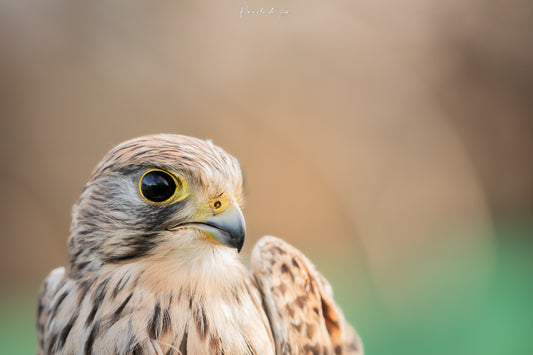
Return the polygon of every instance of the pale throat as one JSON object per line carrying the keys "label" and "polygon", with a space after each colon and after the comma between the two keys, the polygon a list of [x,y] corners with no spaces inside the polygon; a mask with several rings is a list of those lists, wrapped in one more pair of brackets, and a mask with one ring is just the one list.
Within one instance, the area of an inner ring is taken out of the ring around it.
{"label": "pale throat", "polygon": [[218,293],[223,294],[230,293],[236,288],[241,288],[250,273],[241,262],[235,249],[219,245],[210,245],[203,242],[196,245],[195,251],[184,249],[175,250],[163,256],[153,256],[134,264],[138,272],[142,272],[141,280],[149,287],[160,292],[174,290],[187,289],[199,296],[213,296]]}

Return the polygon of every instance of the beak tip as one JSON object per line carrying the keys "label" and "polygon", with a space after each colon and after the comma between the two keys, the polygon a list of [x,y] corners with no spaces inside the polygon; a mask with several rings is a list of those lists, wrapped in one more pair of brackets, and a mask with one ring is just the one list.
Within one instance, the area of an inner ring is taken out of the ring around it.
{"label": "beak tip", "polygon": [[208,235],[219,243],[231,248],[237,249],[237,252],[240,253],[244,243],[246,231],[246,227],[244,217],[241,211],[237,205],[230,205],[222,212],[216,215],[206,217],[200,220],[186,223],[187,224],[192,224],[197,228],[203,231]]}
{"label": "beak tip", "polygon": [[236,249],[238,253],[240,253],[243,247],[244,242],[245,238],[245,230],[241,230],[236,233],[229,233],[230,241],[230,242],[226,245]]}
{"label": "beak tip", "polygon": [[237,244],[237,252],[240,253],[243,247],[244,241],[244,235],[243,238],[240,239]]}

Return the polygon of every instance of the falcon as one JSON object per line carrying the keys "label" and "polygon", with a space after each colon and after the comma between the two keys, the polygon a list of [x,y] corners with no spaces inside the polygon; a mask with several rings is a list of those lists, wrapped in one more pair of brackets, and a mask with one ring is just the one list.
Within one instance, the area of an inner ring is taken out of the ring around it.
{"label": "falcon", "polygon": [[363,354],[362,345],[357,334],[347,322],[333,299],[331,286],[302,253],[280,239],[268,236],[261,238],[252,251],[250,272],[239,259],[245,236],[245,222],[241,209],[243,201],[242,175],[237,160],[211,142],[185,136],[165,134],[146,136],[127,141],[112,149],[96,167],[73,210],[66,266],[57,268],[49,274],[41,288],[37,309],[38,354]]}

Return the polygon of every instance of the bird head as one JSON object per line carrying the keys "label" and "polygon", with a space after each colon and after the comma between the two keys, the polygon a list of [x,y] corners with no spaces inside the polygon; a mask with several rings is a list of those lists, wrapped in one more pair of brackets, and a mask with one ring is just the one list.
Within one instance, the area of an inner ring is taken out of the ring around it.
{"label": "bird head", "polygon": [[236,159],[209,141],[178,135],[151,135],[127,141],[112,149],[97,166],[74,208],[69,243],[69,269],[72,276],[96,270],[104,266],[120,265],[148,257],[159,259],[182,259],[186,256],[200,255],[199,250],[212,251],[222,248],[240,253],[245,237],[245,223],[240,207],[242,199],[242,177],[239,165]]}

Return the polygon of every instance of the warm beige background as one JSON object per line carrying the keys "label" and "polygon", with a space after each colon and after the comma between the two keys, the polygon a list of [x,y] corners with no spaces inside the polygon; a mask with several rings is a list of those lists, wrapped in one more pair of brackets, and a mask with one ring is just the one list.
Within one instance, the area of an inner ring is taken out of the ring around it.
{"label": "warm beige background", "polygon": [[[209,138],[239,158],[246,176],[249,237],[244,253],[248,254],[259,235],[270,234],[281,236],[313,256],[321,268],[346,267],[349,282],[358,282],[348,276],[360,269],[386,301],[390,289],[398,299],[418,270],[437,258],[476,253],[475,280],[483,283],[495,254],[492,227],[494,217],[530,217],[533,206],[533,99],[532,2],[520,0],[487,4],[482,0],[429,2],[420,0],[388,1],[316,0],[192,1],[9,1],[0,4],[1,219],[0,282],[2,292],[26,284],[36,286],[50,269],[64,262],[71,209],[93,168],[106,151],[123,140],[148,133],[169,132]],[[239,18],[243,3],[251,9],[284,7],[290,12],[285,17],[249,15]]]}

